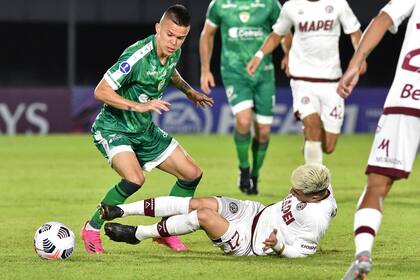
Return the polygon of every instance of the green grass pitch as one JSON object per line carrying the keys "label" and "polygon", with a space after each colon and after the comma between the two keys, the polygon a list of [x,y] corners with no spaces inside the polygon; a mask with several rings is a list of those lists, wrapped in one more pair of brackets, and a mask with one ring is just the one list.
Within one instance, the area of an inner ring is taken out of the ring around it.
{"label": "green grass pitch", "polygon": [[[119,180],[116,173],[110,168],[92,143],[89,135],[54,135],[50,136],[34,136],[0,137],[0,215],[0,279],[244,279],[340,279],[353,257],[353,216],[357,200],[365,184],[364,170],[373,135],[341,136],[335,153],[325,157],[325,162],[332,172],[332,179],[339,210],[338,214],[321,243],[317,254],[308,258],[291,260],[275,257],[245,257],[223,256],[218,248],[214,248],[202,231],[183,237],[184,242],[191,247],[191,251],[180,253],[173,252],[150,241],[146,241],[136,246],[114,243],[104,237],[105,255],[89,255],[85,253],[79,231],[84,221],[89,218],[95,206],[109,187]],[[237,168],[232,136],[188,136],[178,135],[177,138],[205,172],[196,196],[223,195],[244,199],[249,198],[268,203],[278,201],[288,193],[290,172],[303,162],[301,151],[302,137],[298,135],[272,137],[260,182],[260,196],[248,197],[240,193],[236,186]],[[397,182],[385,202],[384,219],[374,247],[374,267],[369,279],[419,279],[420,271],[420,183],[419,164],[417,163],[409,180]],[[71,258],[65,261],[45,261],[36,256],[33,247],[33,238],[35,230],[46,221],[59,221],[67,224],[77,235],[76,250]],[[157,170],[146,174],[146,184],[127,201],[133,201],[153,196],[166,195],[174,182],[174,178]],[[131,217],[123,220],[129,224],[152,223],[157,219]]]}

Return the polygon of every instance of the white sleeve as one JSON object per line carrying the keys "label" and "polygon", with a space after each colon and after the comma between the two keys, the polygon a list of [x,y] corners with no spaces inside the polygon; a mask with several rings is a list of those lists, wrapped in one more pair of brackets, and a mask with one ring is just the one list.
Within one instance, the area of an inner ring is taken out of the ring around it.
{"label": "white sleeve", "polygon": [[300,239],[296,239],[293,245],[285,245],[282,255],[288,258],[294,258],[305,257],[309,255],[311,255],[315,253],[317,249],[317,243],[311,241]]}
{"label": "white sleeve", "polygon": [[287,11],[288,3],[287,1],[282,8],[279,16],[275,24],[272,26],[273,32],[281,36],[283,36],[287,34],[290,30],[293,24],[293,22],[289,16]]}
{"label": "white sleeve", "polygon": [[358,20],[351,9],[346,0],[342,0],[342,7],[341,11],[339,15],[339,19],[342,26],[345,34],[350,34],[355,32],[359,30],[361,26]]}
{"label": "white sleeve", "polygon": [[388,29],[392,33],[396,33],[398,30],[399,25],[408,17],[410,16],[413,10],[416,3],[416,0],[410,0],[398,1],[392,0],[388,2],[388,4],[380,11],[387,13],[391,18],[393,22],[393,25]]}

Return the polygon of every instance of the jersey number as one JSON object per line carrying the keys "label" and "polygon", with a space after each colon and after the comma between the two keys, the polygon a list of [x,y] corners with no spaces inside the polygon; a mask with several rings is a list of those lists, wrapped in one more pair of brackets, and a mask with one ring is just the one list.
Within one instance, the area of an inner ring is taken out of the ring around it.
{"label": "jersey number", "polygon": [[330,113],[330,117],[331,116],[336,119],[341,119],[343,118],[342,114],[342,110],[340,110],[336,105]]}

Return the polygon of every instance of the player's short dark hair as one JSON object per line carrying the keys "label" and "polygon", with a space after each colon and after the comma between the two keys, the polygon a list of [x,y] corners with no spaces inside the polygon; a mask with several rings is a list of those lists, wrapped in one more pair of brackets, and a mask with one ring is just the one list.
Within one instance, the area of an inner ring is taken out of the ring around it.
{"label": "player's short dark hair", "polygon": [[165,12],[165,17],[167,17],[173,21],[177,25],[186,27],[190,26],[191,17],[186,7],[180,4],[175,4],[177,5],[170,6]]}

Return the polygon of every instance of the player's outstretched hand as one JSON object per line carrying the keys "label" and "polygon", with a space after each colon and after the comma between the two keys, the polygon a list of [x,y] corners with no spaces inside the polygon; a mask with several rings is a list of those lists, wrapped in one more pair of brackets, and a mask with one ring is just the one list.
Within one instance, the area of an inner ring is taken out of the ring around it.
{"label": "player's outstretched hand", "polygon": [[209,97],[204,94],[194,90],[188,93],[187,96],[197,107],[200,106],[203,108],[208,107],[212,107],[214,103],[214,102],[213,98]]}
{"label": "player's outstretched hand", "polygon": [[155,100],[151,100],[146,103],[142,104],[141,103],[135,104],[137,105],[131,109],[134,111],[143,113],[144,112],[153,111],[159,114],[162,114],[162,111],[169,111],[169,109],[170,103],[166,101],[154,99]]}
{"label": "player's outstretched hand", "polygon": [[210,94],[211,90],[210,87],[215,87],[215,83],[213,74],[209,71],[206,71],[201,73],[200,82],[201,90],[206,94]]}
{"label": "player's outstretched hand", "polygon": [[341,78],[338,85],[337,90],[337,92],[341,97],[346,98],[351,94],[358,81],[359,77],[360,69],[357,67],[352,66],[354,67],[349,66],[349,67]]}
{"label": "player's outstretched hand", "polygon": [[247,73],[251,76],[253,76],[261,61],[261,59],[255,56],[247,63],[246,69]]}
{"label": "player's outstretched hand", "polygon": [[270,236],[262,243],[264,244],[263,251],[266,251],[271,248],[275,247],[278,241],[277,238],[277,229],[275,229],[271,232]]}

